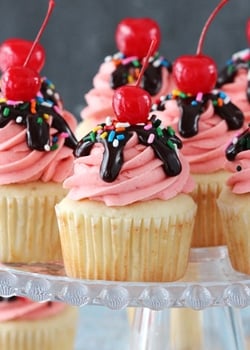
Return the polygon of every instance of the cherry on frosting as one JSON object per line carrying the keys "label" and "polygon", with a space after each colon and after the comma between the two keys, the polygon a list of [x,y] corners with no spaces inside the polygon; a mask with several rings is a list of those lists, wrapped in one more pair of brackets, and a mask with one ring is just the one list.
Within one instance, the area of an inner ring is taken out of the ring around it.
{"label": "cherry on frosting", "polygon": [[2,92],[5,97],[10,100],[21,101],[27,101],[32,99],[36,96],[40,89],[41,85],[41,79],[39,73],[31,68],[28,65],[33,53],[36,46],[40,38],[44,31],[51,14],[53,10],[55,4],[54,0],[49,0],[48,10],[45,18],[35,40],[34,41],[27,56],[25,61],[22,66],[11,66],[3,73],[1,82],[1,86]]}
{"label": "cherry on frosting", "polygon": [[[33,44],[33,41],[26,40],[17,38],[11,38],[4,41],[0,46],[0,70],[4,73],[9,67],[16,66],[22,66],[26,59]],[[37,43],[33,51],[30,59],[28,63],[29,68],[39,72],[41,71],[45,63],[45,50],[41,44]]]}
{"label": "cherry on frosting", "polygon": [[160,29],[156,21],[150,18],[125,18],[118,24],[115,35],[116,44],[119,51],[123,53],[127,57],[131,56],[135,56],[140,59],[146,56],[148,52],[148,49],[153,39],[156,41],[154,53],[158,50],[160,43],[161,36]]}
{"label": "cherry on frosting", "polygon": [[204,38],[207,32],[209,26],[217,14],[220,10],[229,0],[221,0],[221,1],[209,17],[202,31],[199,41],[197,49],[196,55],[184,55],[177,58],[173,64],[173,76],[176,82],[177,87],[182,91],[188,94],[197,95],[199,92],[206,93],[210,92],[215,86],[217,78],[217,70],[215,61],[212,58],[201,53],[202,45],[203,47]]}
{"label": "cherry on frosting", "polygon": [[152,104],[151,96],[147,91],[139,87],[140,82],[142,78],[146,68],[148,64],[149,59],[155,49],[156,40],[152,39],[151,44],[146,56],[141,70],[135,86],[130,85],[126,85],[119,88],[115,90],[112,103],[114,112],[119,122],[127,122],[131,124],[145,123],[147,121],[148,117]]}

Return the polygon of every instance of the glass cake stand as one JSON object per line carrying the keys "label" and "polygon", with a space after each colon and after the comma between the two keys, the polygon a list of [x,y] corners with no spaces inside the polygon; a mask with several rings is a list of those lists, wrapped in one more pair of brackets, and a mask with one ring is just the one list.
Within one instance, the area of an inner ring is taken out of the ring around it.
{"label": "glass cake stand", "polygon": [[[16,295],[28,297],[35,301],[60,301],[74,306],[95,305],[104,306],[114,310],[128,309],[128,317],[130,324],[130,350],[241,350],[250,349],[250,341],[247,345],[247,335],[243,333],[243,318],[240,310],[250,305],[250,276],[236,272],[231,266],[226,246],[211,248],[199,248],[191,249],[188,267],[185,276],[176,282],[165,283],[117,282],[110,281],[73,279],[66,276],[63,265],[59,264],[34,264],[30,265],[16,264],[5,264],[0,267],[0,296],[6,297]],[[244,315],[244,322],[250,321],[250,312]]]}

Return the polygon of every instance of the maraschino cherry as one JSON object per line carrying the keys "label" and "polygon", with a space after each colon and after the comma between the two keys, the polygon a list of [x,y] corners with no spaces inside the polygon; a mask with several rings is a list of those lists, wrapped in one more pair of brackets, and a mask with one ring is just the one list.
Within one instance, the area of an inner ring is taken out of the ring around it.
{"label": "maraschino cherry", "polygon": [[[22,66],[26,60],[28,54],[33,44],[33,41],[26,40],[17,38],[11,38],[4,41],[0,46],[0,71],[5,72],[9,67],[16,66]],[[33,51],[30,59],[28,63],[28,67],[38,72],[41,71],[45,63],[45,50],[41,44],[37,43]]]}
{"label": "maraschino cherry", "polygon": [[33,52],[40,38],[44,31],[55,4],[54,0],[49,0],[48,11],[36,38],[33,43],[27,56],[25,61],[22,66],[11,66],[3,73],[1,81],[1,86],[2,92],[5,97],[10,100],[17,101],[28,101],[34,98],[39,91],[41,86],[41,79],[39,73],[31,68],[30,68],[28,64],[31,58]]}
{"label": "maraschino cherry", "polygon": [[145,123],[147,121],[148,117],[152,104],[151,98],[150,94],[139,86],[141,80],[143,76],[145,70],[148,64],[149,59],[155,49],[156,42],[157,41],[153,39],[152,41],[146,57],[145,58],[144,63],[135,86],[130,85],[126,85],[119,88],[115,90],[112,103],[114,112],[119,122],[127,122],[131,124]]}
{"label": "maraschino cherry", "polygon": [[139,59],[141,59],[147,55],[148,49],[153,39],[156,41],[155,48],[153,53],[157,51],[159,47],[161,35],[159,26],[153,19],[147,18],[124,18],[118,25],[116,30],[115,37],[117,47],[126,57],[135,56]]}
{"label": "maraschino cherry", "polygon": [[188,94],[195,95],[199,93],[207,93],[211,91],[215,86],[217,78],[217,71],[216,64],[212,58],[208,56],[202,54],[201,52],[205,36],[207,32],[209,26],[217,14],[220,10],[229,0],[222,0],[212,13],[208,19],[202,31],[199,41],[197,49],[196,55],[187,55],[181,56],[174,61],[173,68],[173,76],[176,82],[178,89]]}

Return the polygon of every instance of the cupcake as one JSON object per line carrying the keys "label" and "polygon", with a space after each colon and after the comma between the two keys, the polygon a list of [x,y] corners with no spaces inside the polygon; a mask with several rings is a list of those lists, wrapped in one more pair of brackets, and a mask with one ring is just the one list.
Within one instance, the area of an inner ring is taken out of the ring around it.
{"label": "cupcake", "polygon": [[250,274],[250,237],[249,233],[250,217],[250,131],[249,128],[232,140],[226,150],[227,161],[225,167],[229,171],[230,175],[218,199],[218,206],[221,214],[224,232],[228,249],[229,255],[233,268],[238,271],[246,274]]}
{"label": "cupcake", "polygon": [[[40,93],[43,82],[39,73],[31,64],[33,55],[36,50],[37,44],[53,8],[54,2],[50,1],[47,15],[43,24],[33,45],[27,44],[30,49],[24,63],[20,62],[18,54],[13,63],[7,67],[1,78],[0,123],[0,206],[1,210],[0,231],[0,260],[4,263],[26,263],[55,261],[62,260],[61,248],[54,206],[65,194],[62,184],[63,180],[72,173],[73,165],[73,151],[78,143],[56,100],[46,98]],[[16,41],[22,46],[18,50],[13,43],[6,43],[7,47],[16,48],[12,51],[17,53],[25,47],[24,42]],[[38,70],[41,66],[40,61],[35,59],[35,64],[39,63]],[[13,52],[10,57],[14,56]]]}
{"label": "cupcake", "polygon": [[191,194],[197,205],[197,212],[192,243],[192,247],[202,247],[222,245],[226,243],[223,234],[223,226],[220,219],[220,215],[216,203],[216,201],[224,183],[228,176],[228,172],[224,167],[224,152],[231,139],[241,131],[244,124],[243,113],[230,100],[227,95],[220,91],[214,90],[206,94],[200,94],[196,97],[187,95],[180,91],[175,90],[173,93],[168,95],[157,107],[159,110],[151,113],[156,113],[163,121],[164,125],[168,124],[172,126],[182,141],[183,145],[182,153],[190,163],[190,170],[196,184],[194,191]]}
{"label": "cupcake", "polygon": [[160,97],[173,89],[173,82],[171,76],[171,63],[159,53],[158,49],[160,44],[160,29],[156,21],[150,18],[125,18],[118,24],[115,35],[117,47],[119,51],[113,55],[107,56],[93,79],[93,88],[85,94],[85,98],[87,106],[82,109],[81,116],[83,120],[77,128],[76,135],[80,137],[86,133],[97,124],[103,121],[103,116],[114,116],[112,105],[112,99],[115,89],[121,86],[135,84],[143,64],[144,57],[146,56],[148,48],[152,39],[156,37],[157,43],[141,83],[141,87],[150,93],[153,101],[157,101]]}
{"label": "cupcake", "polygon": [[[183,142],[183,154],[189,162],[191,172],[196,184],[191,194],[197,205],[197,211],[192,242],[192,247],[204,247],[221,245],[225,244],[222,225],[216,201],[229,173],[224,168],[224,153],[226,147],[234,135],[241,131],[244,125],[244,114],[230,99],[223,91],[216,90],[217,70],[214,60],[200,51],[208,25],[206,23],[199,42],[196,55],[182,55],[173,62],[173,77],[176,83],[177,89],[163,97],[159,103],[152,106],[152,113],[156,113],[163,122],[163,125],[171,125]],[[225,2],[222,1],[210,16],[207,22],[209,24],[214,16]]]}
{"label": "cupcake", "polygon": [[40,303],[31,301],[26,298],[20,297],[14,297],[6,298],[0,297],[0,348],[8,350],[39,350],[43,349],[50,350],[72,350],[74,345],[77,323],[77,309],[57,302],[46,302]]}
{"label": "cupcake", "polygon": [[105,122],[98,125],[79,141],[75,153],[74,174],[65,180],[64,187],[69,191],[67,195],[56,207],[64,264],[67,275],[72,277],[103,280],[160,282],[177,280],[183,276],[187,266],[196,206],[193,200],[188,194],[193,188],[193,182],[190,176],[188,163],[177,149],[181,147],[180,141],[171,128],[160,128],[161,121],[154,116],[148,119],[148,114],[151,104],[150,94],[138,87],[126,86],[117,89],[114,95],[113,103],[116,119],[107,118]]}
{"label": "cupcake", "polygon": [[57,224],[54,208],[55,204],[66,194],[62,186],[63,180],[72,173],[73,165],[73,150],[76,146],[77,142],[68,124],[59,112],[58,108],[50,101],[36,97],[28,101],[14,101],[3,97],[0,101],[0,206],[1,210],[0,231],[0,261],[5,262],[41,262],[61,260],[61,250]]}

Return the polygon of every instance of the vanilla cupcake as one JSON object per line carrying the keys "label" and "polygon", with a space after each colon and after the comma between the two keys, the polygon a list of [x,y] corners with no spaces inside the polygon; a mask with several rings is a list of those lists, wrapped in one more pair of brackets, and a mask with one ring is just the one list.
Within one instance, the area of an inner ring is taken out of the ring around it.
{"label": "vanilla cupcake", "polygon": [[104,121],[103,116],[114,116],[112,105],[112,100],[115,90],[120,87],[126,85],[134,85],[140,73],[148,49],[153,38],[157,39],[157,45],[150,59],[141,82],[141,87],[150,93],[153,102],[158,101],[161,96],[166,94],[174,88],[173,81],[171,73],[172,67],[171,63],[158,51],[160,44],[161,34],[159,26],[157,22],[150,18],[124,18],[118,25],[116,29],[115,38],[116,44],[119,51],[112,55],[107,56],[101,65],[93,79],[93,87],[85,95],[86,105],[81,112],[81,117],[83,120],[78,126],[76,130],[76,134],[79,138],[98,124]]}
{"label": "vanilla cupcake", "polygon": [[37,97],[27,102],[9,101],[3,98],[0,102],[0,206],[1,210],[0,231],[0,261],[5,262],[21,262],[26,263],[56,261],[61,260],[61,249],[54,207],[66,193],[62,186],[63,180],[72,173],[73,165],[73,150],[76,145],[76,140],[68,124],[61,115],[58,107],[54,106],[53,102]]}
{"label": "vanilla cupcake", "polygon": [[250,236],[249,232],[250,220],[250,133],[249,128],[237,137],[233,139],[233,141],[228,147],[226,151],[227,160],[225,167],[231,173],[218,199],[218,205],[222,218],[224,232],[228,249],[229,255],[233,268],[240,272],[247,274],[250,274]]}
{"label": "vanilla cupcake", "polygon": [[196,97],[188,95],[177,90],[172,93],[164,97],[159,104],[153,106],[153,114],[156,113],[162,120],[164,125],[170,124],[182,141],[183,145],[182,151],[190,165],[190,171],[196,183],[195,188],[191,194],[197,205],[197,213],[195,221],[192,247],[202,247],[224,245],[225,241],[220,215],[216,202],[219,194],[226,180],[229,175],[228,171],[224,168],[225,150],[233,137],[243,130],[244,124],[244,116],[240,109],[232,103],[228,96],[223,92],[217,90],[213,90],[209,93],[205,94],[200,93]]}
{"label": "vanilla cupcake", "polygon": [[[153,282],[173,281],[182,277],[186,270],[191,242],[196,205],[188,193],[192,191],[194,184],[190,176],[188,162],[177,149],[182,144],[171,128],[160,128],[161,122],[155,116],[147,119],[148,111],[140,113],[137,107],[145,107],[140,96],[133,92],[127,105],[122,96],[115,101],[123,104],[124,110],[118,117],[117,105],[114,109],[119,120],[108,118],[105,123],[99,125],[80,140],[75,152],[74,174],[64,181],[64,187],[69,191],[67,195],[56,207],[65,268],[67,276],[90,279],[100,279],[122,281],[148,281]],[[133,109],[129,111],[128,105]]]}
{"label": "vanilla cupcake", "polygon": [[78,313],[76,308],[64,305],[65,304],[54,302],[46,302],[40,303],[31,301],[26,298],[20,297],[1,298],[0,299],[0,348],[8,350],[39,350],[43,349],[50,350],[73,350],[77,326]]}

